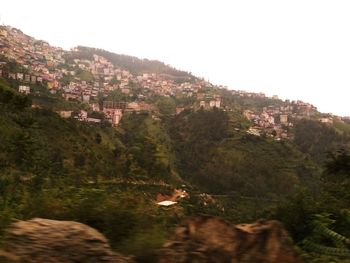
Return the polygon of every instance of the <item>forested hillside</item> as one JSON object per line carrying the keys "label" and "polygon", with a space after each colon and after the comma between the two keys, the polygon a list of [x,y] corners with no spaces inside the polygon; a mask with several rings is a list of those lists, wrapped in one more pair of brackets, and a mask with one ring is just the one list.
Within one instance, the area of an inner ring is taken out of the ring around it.
{"label": "forested hillside", "polygon": [[[126,129],[130,138],[122,135],[110,127],[85,124],[72,119],[62,119],[54,112],[42,109],[32,109],[28,97],[21,95],[2,83],[0,87],[0,181],[0,225],[1,233],[12,220],[39,217],[74,220],[86,223],[104,232],[114,245],[127,252],[138,255],[152,250],[154,246],[159,247],[164,241],[169,220],[173,222],[172,216],[159,211],[153,200],[158,192],[170,192],[172,188],[165,183],[173,177],[172,181],[178,180],[171,167],[171,161],[161,155],[166,150],[157,150],[156,140],[147,142],[147,153],[140,157],[136,147],[137,139],[142,140],[142,136],[137,138],[136,131]],[[133,120],[146,122],[143,136],[147,136],[147,129],[157,130],[157,126],[144,115],[143,120],[137,119]],[[124,139],[134,145],[123,144]],[[160,164],[151,167],[150,163]],[[144,130],[137,130],[140,134]],[[144,231],[146,225],[148,230]]]}
{"label": "forested hillside", "polygon": [[175,141],[179,172],[184,177],[212,193],[221,193],[236,192],[243,195],[257,197],[282,196],[292,192],[294,187],[307,184],[311,185],[318,182],[318,170],[316,165],[309,159],[301,153],[291,144],[287,142],[277,142],[271,139],[258,137],[235,130],[234,116],[220,110],[206,111],[201,110],[196,112],[184,112],[176,117],[169,129]]}
{"label": "forested hillside", "polygon": [[310,155],[315,161],[321,163],[326,161],[328,155],[333,152],[342,147],[350,147],[350,136],[348,124],[342,123],[336,123],[333,125],[327,125],[320,122],[316,120],[305,120],[296,121],[295,130],[295,138],[294,143],[299,146],[300,150],[305,153]]}
{"label": "forested hillside", "polygon": [[[309,122],[301,123],[296,126],[296,145],[288,141],[277,141],[270,137],[258,137],[246,133],[247,121],[239,111],[207,110],[186,110],[175,116],[164,101],[161,118],[155,118],[149,113],[126,113],[117,129],[106,123],[94,124],[77,121],[73,118],[63,119],[49,109],[31,107],[31,97],[19,94],[2,79],[0,86],[0,231],[4,230],[13,220],[40,217],[55,219],[74,220],[85,223],[102,231],[111,241],[113,247],[125,253],[135,254],[139,262],[152,262],[156,260],[155,252],[164,242],[173,226],[186,216],[202,213],[224,217],[235,223],[241,223],[258,219],[262,217],[281,220],[301,247],[305,250],[305,257],[316,262],[327,262],[331,258],[345,259],[349,250],[339,240],[350,236],[348,222],[349,153],[345,150],[334,152],[325,163],[318,157],[321,152],[334,149],[319,144],[315,138],[338,138],[335,144],[322,140],[335,148],[341,144],[343,136],[315,123]],[[158,193],[167,194],[180,187],[186,188],[190,197],[167,210],[156,205],[155,199]],[[307,134],[310,125],[319,131],[318,136]],[[299,138],[309,138],[305,142]],[[322,252],[328,256],[318,256]]]}

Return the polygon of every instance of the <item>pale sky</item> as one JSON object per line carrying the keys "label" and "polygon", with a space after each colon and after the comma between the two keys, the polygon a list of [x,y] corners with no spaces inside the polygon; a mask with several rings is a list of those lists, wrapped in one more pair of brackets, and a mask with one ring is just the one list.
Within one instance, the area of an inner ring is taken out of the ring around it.
{"label": "pale sky", "polygon": [[225,85],[232,89],[260,92],[264,92],[270,96],[275,94],[284,99],[299,99],[314,104],[320,111],[350,116],[350,107],[347,103],[350,97],[350,1],[346,0],[274,0],[124,0],[4,0],[0,0],[0,22],[20,29],[25,33],[39,39],[46,40],[51,44],[66,49],[79,45],[101,48],[114,52],[144,58],[160,60],[177,68],[191,72],[210,81],[214,84]]}

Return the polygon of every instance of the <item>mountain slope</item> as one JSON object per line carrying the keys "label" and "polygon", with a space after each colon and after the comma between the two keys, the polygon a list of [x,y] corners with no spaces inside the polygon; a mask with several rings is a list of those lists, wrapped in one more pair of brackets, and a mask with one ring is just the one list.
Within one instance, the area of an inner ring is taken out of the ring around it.
{"label": "mountain slope", "polygon": [[[133,120],[124,119],[124,125],[129,137],[138,139],[128,139],[111,127],[82,123],[72,119],[62,119],[54,112],[43,109],[30,108],[30,101],[28,97],[17,93],[4,82],[0,82],[0,235],[12,220],[39,217],[54,219],[74,220],[88,224],[102,231],[111,241],[114,247],[118,247],[123,251],[140,256],[151,252],[162,245],[166,237],[167,229],[175,223],[172,213],[163,214],[154,202],[157,192],[170,193],[174,187],[165,182],[180,180],[167,159],[165,148],[157,146],[158,139],[166,138],[158,126],[145,116],[145,130],[157,131],[157,138],[151,136],[144,154],[140,159],[135,149],[137,140],[144,141],[142,129],[136,130],[126,128],[132,125]],[[151,168],[150,163],[160,163],[156,166]],[[147,150],[154,149],[153,155]],[[130,116],[131,119],[141,116]],[[131,135],[136,131],[139,135]],[[162,174],[163,169],[168,173]],[[170,177],[176,176],[176,180]]]}
{"label": "mountain slope", "polygon": [[310,155],[316,162],[321,163],[325,162],[329,153],[333,152],[342,147],[350,148],[350,138],[349,125],[344,123],[339,123],[335,122],[334,125],[328,125],[321,123],[317,120],[305,120],[296,121],[295,126],[295,138],[294,142],[300,149],[303,152]]}
{"label": "mountain slope", "polygon": [[230,123],[236,123],[230,119],[230,115],[226,112],[217,110],[209,111],[200,111],[194,112],[185,112],[176,117],[169,129],[175,142],[179,171],[182,177],[201,185],[209,192],[220,193],[236,192],[244,195],[257,197],[282,196],[291,192],[296,185],[306,184],[312,185],[318,181],[318,170],[317,165],[303,155],[293,144],[286,142],[277,142],[271,139],[258,137],[234,130]]}
{"label": "mountain slope", "polygon": [[197,79],[190,73],[176,69],[159,61],[155,60],[141,59],[132,56],[116,54],[111,52],[100,49],[88,47],[78,46],[75,50],[67,54],[66,57],[68,59],[78,58],[79,59],[87,59],[92,60],[94,54],[101,56],[107,59],[114,64],[114,66],[118,67],[122,69],[127,70],[136,75],[141,75],[144,73],[154,73],[166,76],[169,78],[179,81],[189,81]]}

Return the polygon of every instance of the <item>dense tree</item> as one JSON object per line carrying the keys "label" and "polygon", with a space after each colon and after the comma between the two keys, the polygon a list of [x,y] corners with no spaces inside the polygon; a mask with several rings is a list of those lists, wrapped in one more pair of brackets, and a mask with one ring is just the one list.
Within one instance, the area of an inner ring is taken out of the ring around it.
{"label": "dense tree", "polygon": [[295,127],[295,138],[294,143],[299,146],[301,151],[308,154],[315,160],[320,163],[326,162],[327,153],[334,151],[340,147],[348,145],[350,141],[350,137],[347,133],[341,134],[332,126],[327,125],[320,122],[316,120],[301,120],[296,122]]}
{"label": "dense tree", "polygon": [[[99,125],[86,123],[71,119],[63,119],[50,109],[64,108],[72,106],[63,103],[59,98],[46,94],[43,100],[46,106],[41,109],[30,108],[31,98],[18,93],[5,82],[0,82],[0,235],[13,219],[24,219],[38,217],[79,221],[90,225],[105,233],[115,247],[124,252],[135,254],[140,258],[156,258],[144,250],[153,251],[161,246],[172,226],[185,216],[200,213],[223,216],[237,223],[255,220],[262,216],[282,220],[296,241],[309,240],[324,246],[334,241],[315,235],[315,220],[326,213],[333,223],[321,231],[327,234],[331,230],[343,236],[350,236],[347,221],[349,217],[347,211],[350,200],[349,189],[349,152],[343,149],[331,154],[320,179],[320,166],[312,160],[322,161],[325,152],[347,141],[346,132],[340,133],[330,127],[311,121],[296,124],[296,142],[276,141],[271,138],[254,136],[245,132],[250,123],[241,115],[241,110],[227,111],[218,109],[193,111],[188,109],[175,116],[175,105],[187,101],[182,99],[153,97],[162,115],[160,120],[147,113],[125,113],[117,129],[103,123]],[[159,193],[171,193],[174,188],[184,185],[189,190],[191,198],[168,210],[163,210],[155,205],[154,198]],[[119,93],[112,93],[110,99],[123,100]],[[89,112],[90,116],[101,117],[97,112]],[[77,110],[83,106],[73,103]],[[316,130],[316,135],[307,133]],[[262,100],[258,107],[265,105]],[[213,196],[204,195],[205,191]],[[33,100],[39,99],[32,95]]]}

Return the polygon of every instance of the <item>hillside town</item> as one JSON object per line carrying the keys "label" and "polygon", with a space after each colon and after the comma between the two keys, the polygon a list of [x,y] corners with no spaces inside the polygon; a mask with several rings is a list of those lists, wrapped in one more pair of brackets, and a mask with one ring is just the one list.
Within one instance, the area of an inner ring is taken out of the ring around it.
{"label": "hillside town", "polygon": [[[178,81],[165,75],[152,72],[141,72],[135,74],[110,62],[107,58],[94,54],[89,58],[80,58],[79,47],[68,51],[50,45],[44,41],[38,40],[26,35],[19,30],[8,26],[0,26],[0,76],[18,82],[18,91],[29,96],[32,90],[31,85],[40,85],[46,87],[50,94],[59,96],[68,101],[74,101],[86,104],[88,109],[80,110],[76,115],[72,109],[60,109],[56,111],[62,118],[69,118],[73,117],[81,121],[98,123],[103,120],[95,116],[89,116],[91,112],[100,112],[108,122],[117,127],[124,114],[128,112],[148,112],[157,120],[161,115],[153,99],[158,96],[179,99],[173,114],[179,114],[187,108],[194,110],[202,109],[207,110],[215,108],[233,112],[235,106],[224,97],[229,95],[234,102],[247,99],[264,99],[269,103],[260,108],[242,107],[241,112],[252,124],[247,133],[257,136],[264,134],[279,139],[293,139],[293,135],[290,131],[293,127],[293,120],[305,118],[317,118],[321,123],[332,124],[334,120],[344,122],[343,118],[329,114],[320,114],[315,106],[301,101],[280,101],[276,95],[269,99],[264,93],[256,93],[234,90],[230,90],[226,87],[216,86],[205,80],[197,78],[193,81]],[[17,63],[21,67],[10,67],[11,62]]]}

